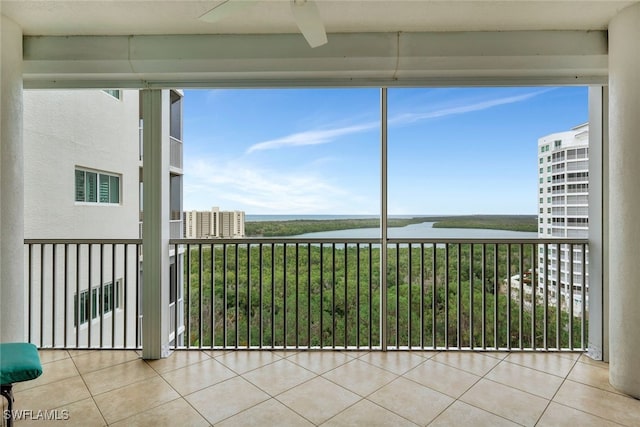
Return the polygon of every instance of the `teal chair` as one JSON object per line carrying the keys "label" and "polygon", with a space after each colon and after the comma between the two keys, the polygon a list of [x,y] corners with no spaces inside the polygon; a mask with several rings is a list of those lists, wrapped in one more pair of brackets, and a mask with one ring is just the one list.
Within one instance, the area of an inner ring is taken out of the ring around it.
{"label": "teal chair", "polygon": [[8,402],[8,413],[2,414],[3,418],[7,420],[7,427],[13,427],[13,399],[12,387],[13,383],[21,382],[31,380],[40,376],[43,373],[36,345],[28,343],[0,343],[0,394],[6,398]]}

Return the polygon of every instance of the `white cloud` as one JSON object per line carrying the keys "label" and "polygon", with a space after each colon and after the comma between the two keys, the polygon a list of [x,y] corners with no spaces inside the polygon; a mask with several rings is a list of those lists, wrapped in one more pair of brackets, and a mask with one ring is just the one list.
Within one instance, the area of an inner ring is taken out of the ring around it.
{"label": "white cloud", "polygon": [[546,92],[551,89],[547,89],[519,95],[488,100],[480,102],[468,103],[454,107],[442,108],[420,113],[406,113],[395,116],[389,120],[389,124],[406,124],[428,119],[439,118],[449,116],[484,110],[498,106],[510,104],[524,101]]}
{"label": "white cloud", "polygon": [[371,130],[378,127],[378,122],[372,122],[359,125],[331,129],[317,130],[313,130],[296,133],[280,138],[265,141],[255,144],[248,148],[247,153],[251,153],[255,151],[275,149],[290,146],[299,146],[325,144],[331,142],[337,138],[346,135]]}
{"label": "white cloud", "polygon": [[271,170],[255,166],[240,160],[223,163],[208,159],[199,159],[190,164],[185,165],[185,193],[191,203],[185,209],[207,209],[211,206],[219,206],[224,209],[241,209],[249,212],[272,213],[317,213],[342,211],[358,199],[341,187],[331,184],[312,170],[293,171]]}

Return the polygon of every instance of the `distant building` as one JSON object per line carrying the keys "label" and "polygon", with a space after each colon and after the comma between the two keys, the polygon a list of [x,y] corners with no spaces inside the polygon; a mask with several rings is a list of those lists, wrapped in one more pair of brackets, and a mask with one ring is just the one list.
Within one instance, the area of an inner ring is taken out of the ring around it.
{"label": "distant building", "polygon": [[187,211],[183,213],[184,231],[185,238],[240,238],[245,236],[245,215],[244,211],[220,211],[219,207],[214,207],[209,211]]}
{"label": "distant building", "polygon": [[[538,141],[539,195],[538,234],[539,238],[588,238],[589,184],[589,124],[583,124],[566,132],[556,133],[542,137]],[[560,277],[560,290],[563,306],[567,306],[573,285],[573,302],[575,315],[581,313],[582,303],[582,288],[584,284],[588,290],[588,275],[583,273],[586,269],[581,263],[588,258],[578,246],[573,248],[573,281],[570,276],[569,265],[569,245],[561,246],[559,264],[556,245],[547,245],[547,263],[545,263],[545,245],[539,245],[539,265],[537,285],[539,295],[544,292],[545,281],[548,288],[548,294],[552,300],[556,300],[557,278]],[[548,270],[543,269],[547,264]]]}

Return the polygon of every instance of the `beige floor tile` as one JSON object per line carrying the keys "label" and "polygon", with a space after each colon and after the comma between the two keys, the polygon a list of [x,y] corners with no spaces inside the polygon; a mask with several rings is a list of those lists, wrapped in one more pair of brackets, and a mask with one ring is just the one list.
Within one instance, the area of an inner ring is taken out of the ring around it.
{"label": "beige floor tile", "polygon": [[178,398],[178,393],[174,390],[160,377],[155,377],[95,396],[94,399],[106,420],[110,424],[123,419]]}
{"label": "beige floor tile", "polygon": [[272,396],[275,396],[289,389],[315,377],[316,374],[288,360],[283,359],[275,362],[249,372],[243,375],[244,378],[252,383]]}
{"label": "beige floor tile", "polygon": [[577,427],[614,427],[620,425],[599,417],[553,402],[552,401],[536,426],[539,427],[554,427],[558,426]]}
{"label": "beige floor tile", "polygon": [[401,377],[388,384],[369,396],[368,399],[381,406],[419,425],[426,425],[434,419],[447,407],[455,400],[452,398],[423,386],[417,383]]}
{"label": "beige floor tile", "polygon": [[168,358],[153,360],[148,360],[146,361],[156,372],[161,373],[167,372],[210,359],[209,355],[202,351],[193,351],[183,350],[181,351],[174,351]]}
{"label": "beige floor tile", "polygon": [[563,378],[540,371],[504,361],[498,365],[486,375],[486,378],[500,383],[541,397],[549,400],[553,397],[563,382]]}
{"label": "beige floor tile", "polygon": [[230,351],[228,350],[202,350],[202,354],[203,353],[213,358],[214,357],[220,356]]}
{"label": "beige floor tile", "polygon": [[40,359],[42,365],[55,361],[71,357],[66,350],[44,349],[40,349],[38,352]]}
{"label": "beige floor tile", "polygon": [[67,358],[48,363],[42,366],[43,372],[41,376],[33,380],[14,384],[14,392],[24,390],[58,381],[62,379],[68,378],[79,375],[79,373],[71,358]]}
{"label": "beige floor tile", "polygon": [[52,410],[45,415],[51,417],[48,420],[38,419],[37,414],[33,413],[33,417],[16,422],[16,427],[28,427],[47,426],[72,427],[76,426],[79,427],[106,426],[106,423],[99,411],[92,398],[88,398]]}
{"label": "beige floor tile", "polygon": [[367,400],[362,400],[329,420],[322,425],[323,427],[336,426],[394,426],[405,426],[409,427],[417,425],[410,421],[395,414]]}
{"label": "beige floor tile", "polygon": [[526,352],[520,353],[512,353],[504,360],[551,374],[565,378],[568,374],[575,363],[575,361],[566,357],[562,356],[558,353]]}
{"label": "beige floor tile", "polygon": [[206,426],[210,425],[200,414],[183,399],[177,399],[140,413],[110,425],[114,427],[150,427],[173,426],[179,425],[193,427]]}
{"label": "beige floor tile", "polygon": [[518,424],[460,401],[456,401],[435,419],[429,426],[430,427],[466,426],[483,427],[507,427],[511,426],[516,427]]}
{"label": "beige floor tile", "polygon": [[352,358],[358,358],[370,352],[369,350],[344,350],[340,352],[340,353],[344,354]]}
{"label": "beige floor tile", "polygon": [[252,426],[260,427],[267,426],[274,426],[283,427],[292,426],[309,427],[314,425],[281,403],[274,399],[270,399],[226,419],[215,426],[226,427],[239,426],[237,427]]}
{"label": "beige floor tile", "polygon": [[548,400],[527,393],[483,378],[459,399],[464,402],[526,426],[533,426],[545,409],[548,403]]}
{"label": "beige floor tile", "polygon": [[162,377],[179,393],[184,396],[218,383],[238,375],[214,359],[209,359],[198,363],[193,364],[174,370],[162,374]]}
{"label": "beige floor tile", "polygon": [[397,378],[397,375],[357,359],[354,359],[349,362],[339,367],[324,374],[323,377],[332,381],[351,391],[364,397],[372,393]]}
{"label": "beige floor tile", "polygon": [[138,359],[127,362],[84,374],[83,378],[92,395],[95,395],[110,391],[158,375],[155,371],[151,368],[142,359]]}
{"label": "beige floor tile", "polygon": [[206,418],[208,422],[215,424],[227,418],[237,414],[257,404],[269,399],[269,395],[265,393],[241,377],[235,377],[194,393],[184,397],[198,412]]}
{"label": "beige floor tile", "polygon": [[572,352],[567,351],[564,351],[560,352],[553,352],[550,354],[555,354],[559,356],[560,357],[575,361],[579,360],[583,353],[578,351]]}
{"label": "beige floor tile", "polygon": [[322,374],[350,361],[352,358],[342,352],[309,351],[305,352],[300,352],[287,359],[317,374]]}
{"label": "beige floor tile", "polygon": [[567,380],[564,383],[553,400],[561,404],[625,425],[632,426],[636,426],[640,425],[640,401],[626,396],[602,390],[597,388]]}
{"label": "beige floor tile", "polygon": [[139,355],[135,351],[127,350],[103,350],[80,354],[76,356],[72,356],[74,362],[78,370],[82,374],[98,370],[133,360],[139,359]]}
{"label": "beige floor tile", "polygon": [[402,375],[426,360],[422,357],[409,352],[401,352],[369,352],[358,359],[367,362],[396,374]]}
{"label": "beige floor tile", "polygon": [[59,408],[64,406],[90,397],[90,394],[81,377],[77,376],[22,391],[14,393],[15,402],[14,409],[35,410],[41,410]]}
{"label": "beige floor tile", "polygon": [[92,398],[88,398],[65,406],[59,409],[64,409],[68,411],[69,416],[69,420],[63,423],[63,427],[74,426],[82,427],[91,426],[102,426],[106,425],[106,421],[105,421]]}
{"label": "beige floor tile", "polygon": [[288,407],[315,424],[319,424],[327,420],[359,400],[359,396],[321,377],[317,377],[298,386],[278,396],[277,399]]}
{"label": "beige floor tile", "polygon": [[497,365],[501,361],[494,357],[488,356],[482,353],[475,352],[457,352],[442,352],[432,358],[434,361],[446,364],[453,367],[461,369],[465,371],[479,376],[483,376]]}
{"label": "beige floor tile", "polygon": [[510,352],[502,351],[488,351],[481,353],[484,355],[496,358],[502,360],[504,359],[511,354]]}
{"label": "beige floor tile", "polygon": [[287,358],[299,353],[299,351],[297,350],[281,350],[272,352],[282,358]]}
{"label": "beige floor tile", "polygon": [[616,393],[623,394],[614,388],[609,382],[609,372],[607,364],[601,364],[601,365],[578,362],[574,366],[567,378],[573,381],[588,385]]}
{"label": "beige floor tile", "polygon": [[428,360],[405,374],[404,377],[408,378],[432,389],[448,395],[454,398],[458,398],[480,379],[481,377],[461,370],[432,360]]}
{"label": "beige floor tile", "polygon": [[583,355],[582,353],[578,359],[579,362],[597,366],[604,367],[608,369],[609,364],[606,362],[598,360],[595,360],[590,357],[585,353]]}
{"label": "beige floor tile", "polygon": [[74,357],[93,352],[99,351],[100,350],[88,349],[71,349],[67,350],[67,354],[68,353],[70,357]]}
{"label": "beige floor tile", "polygon": [[282,358],[270,351],[239,351],[237,352],[229,352],[215,358],[215,359],[235,372],[241,374],[274,362]]}

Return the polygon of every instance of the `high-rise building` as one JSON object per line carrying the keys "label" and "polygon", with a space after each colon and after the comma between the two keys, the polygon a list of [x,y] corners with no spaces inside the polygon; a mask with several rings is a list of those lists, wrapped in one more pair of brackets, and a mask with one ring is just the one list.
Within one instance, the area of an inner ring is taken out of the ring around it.
{"label": "high-rise building", "polygon": [[[538,176],[539,180],[538,191],[538,237],[543,238],[588,238],[589,184],[589,128],[587,123],[567,131],[548,135],[538,139]],[[573,246],[573,255],[569,253],[571,249],[569,245],[561,245],[559,255],[557,245],[539,245],[538,251],[539,263],[537,292],[542,295],[546,284],[549,297],[555,301],[557,297],[558,281],[559,277],[562,306],[567,308],[572,295],[574,313],[579,314],[582,309],[582,290],[585,285],[585,299],[588,286],[588,277],[586,273],[587,254],[578,246]],[[569,271],[569,256],[574,257],[573,271]],[[544,265],[549,266],[545,271]]]}
{"label": "high-rise building", "polygon": [[184,223],[184,234],[186,238],[240,238],[245,236],[245,215],[244,211],[221,211],[218,207],[214,207],[209,211],[187,211],[183,213]]}

